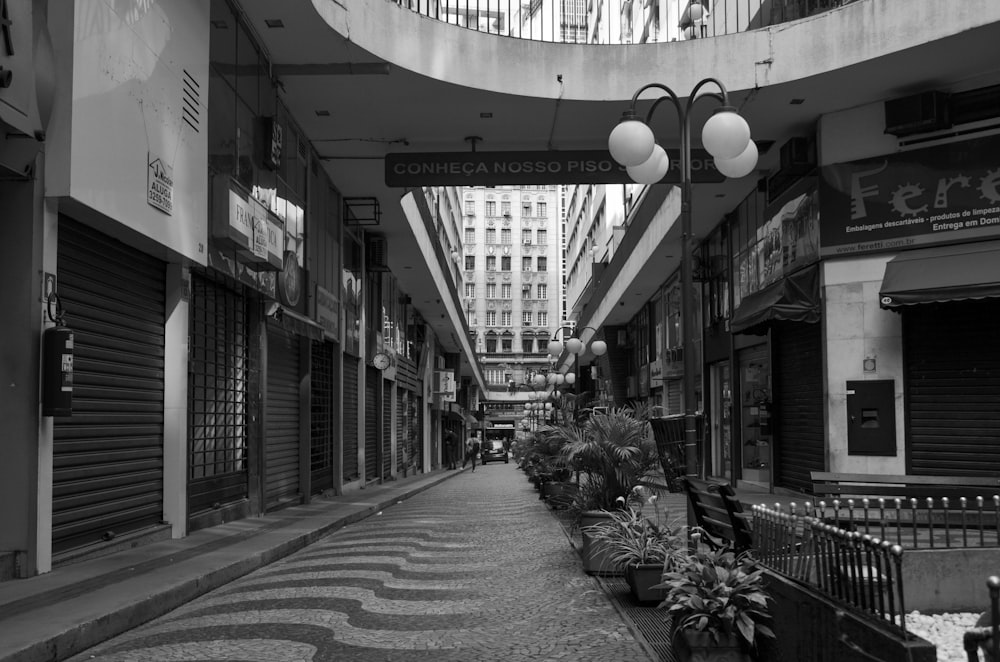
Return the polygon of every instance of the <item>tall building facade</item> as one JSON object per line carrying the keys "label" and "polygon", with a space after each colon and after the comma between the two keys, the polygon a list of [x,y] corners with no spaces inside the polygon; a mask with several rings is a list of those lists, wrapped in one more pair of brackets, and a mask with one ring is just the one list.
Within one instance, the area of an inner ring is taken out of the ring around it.
{"label": "tall building facade", "polygon": [[470,187],[463,190],[463,253],[461,259],[464,272],[464,305],[470,333],[484,373],[488,391],[487,415],[484,420],[486,435],[510,438],[521,426],[523,403],[532,396],[532,377],[552,370],[546,346],[562,325],[561,308],[563,293],[561,268],[562,244],[559,186],[532,187]]}

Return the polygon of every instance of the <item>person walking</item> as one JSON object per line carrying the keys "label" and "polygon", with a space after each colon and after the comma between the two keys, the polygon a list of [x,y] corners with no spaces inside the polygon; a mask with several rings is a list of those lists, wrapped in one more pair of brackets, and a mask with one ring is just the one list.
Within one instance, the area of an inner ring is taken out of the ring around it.
{"label": "person walking", "polygon": [[[475,432],[466,443],[466,459],[472,464],[472,472],[475,472],[476,468],[477,458],[481,448],[478,436]],[[465,461],[463,461],[463,469],[465,465]]]}
{"label": "person walking", "polygon": [[458,436],[450,429],[445,431],[443,448],[445,457],[444,462],[447,469],[452,470],[456,469],[457,461],[457,455],[459,451],[458,444]]}

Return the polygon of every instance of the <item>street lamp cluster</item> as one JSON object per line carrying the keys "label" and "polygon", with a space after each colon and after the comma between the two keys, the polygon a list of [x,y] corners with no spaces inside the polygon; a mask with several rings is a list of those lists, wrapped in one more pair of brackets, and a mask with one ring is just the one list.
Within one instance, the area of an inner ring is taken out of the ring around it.
{"label": "street lamp cluster", "polygon": [[[649,124],[654,112],[661,102],[670,101],[679,117],[681,204],[682,257],[681,262],[681,304],[685,425],[685,453],[686,473],[689,477],[699,475],[696,406],[696,364],[694,348],[696,340],[692,253],[693,249],[691,200],[692,195],[690,117],[693,104],[701,98],[714,99],[719,105],[703,126],[701,136],[703,146],[713,157],[717,170],[727,177],[738,178],[748,175],[756,168],[759,153],[751,137],[749,125],[730,104],[726,87],[715,78],[705,78],[695,85],[684,105],[668,86],[657,83],[643,85],[633,95],[630,106],[609,136],[608,147],[613,158],[625,167],[630,177],[637,183],[651,185],[660,182],[670,168],[670,161],[664,149],[657,144]],[[639,119],[635,109],[640,95],[651,88],[664,93],[655,99],[644,120]],[[714,85],[719,91],[699,93],[705,85]]]}
{"label": "street lamp cluster", "polygon": [[[584,353],[587,347],[581,336],[585,330],[589,330],[596,334],[596,330],[591,327],[583,327],[576,329],[566,326],[556,330],[551,341],[547,344],[547,351],[552,360],[557,360],[562,354],[564,350],[574,357],[574,371],[550,374],[548,378],[550,385],[557,387],[565,383],[571,385],[576,384],[576,391],[579,392],[579,382],[577,378],[577,372],[580,355]],[[603,356],[607,351],[607,343],[602,340],[594,340],[590,344],[589,349],[596,357]],[[567,329],[574,333],[578,332],[581,335],[574,335],[564,341],[559,339],[560,333]]]}

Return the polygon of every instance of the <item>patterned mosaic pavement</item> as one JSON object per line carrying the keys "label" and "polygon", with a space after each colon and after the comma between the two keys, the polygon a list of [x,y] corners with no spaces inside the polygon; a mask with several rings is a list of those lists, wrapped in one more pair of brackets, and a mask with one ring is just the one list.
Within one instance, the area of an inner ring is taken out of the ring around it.
{"label": "patterned mosaic pavement", "polygon": [[605,662],[650,660],[648,652],[634,637],[596,580],[582,573],[580,562],[557,522],[513,464],[491,465],[455,477],[367,519],[344,528],[297,553],[205,595],[163,617],[76,656],[71,661],[122,662],[240,660],[255,662],[391,661],[544,661]]}

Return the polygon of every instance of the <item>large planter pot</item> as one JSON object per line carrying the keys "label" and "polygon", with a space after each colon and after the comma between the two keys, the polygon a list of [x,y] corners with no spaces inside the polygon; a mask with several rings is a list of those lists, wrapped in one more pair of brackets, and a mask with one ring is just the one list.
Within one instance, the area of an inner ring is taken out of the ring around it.
{"label": "large planter pot", "polygon": [[626,568],[625,577],[633,596],[638,602],[654,604],[662,602],[666,594],[665,589],[654,589],[653,587],[661,583],[661,578],[663,570],[663,564],[648,564],[630,565]]}
{"label": "large planter pot", "polygon": [[623,571],[615,567],[611,560],[611,551],[607,543],[588,534],[586,528],[589,526],[612,520],[611,514],[600,511],[586,511],[581,514],[580,525],[582,537],[581,557],[584,571],[588,574],[595,574],[607,576],[621,576]]}
{"label": "large planter pot", "polygon": [[681,630],[674,637],[676,657],[681,662],[752,662],[753,658],[743,647],[737,635],[720,635],[720,640],[716,643],[709,633],[697,631]]}

